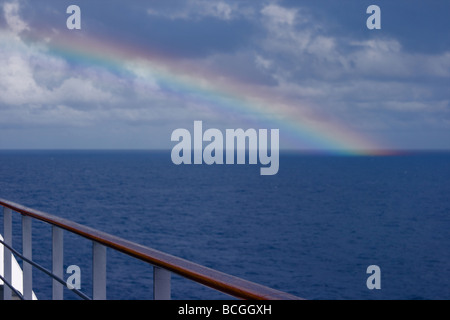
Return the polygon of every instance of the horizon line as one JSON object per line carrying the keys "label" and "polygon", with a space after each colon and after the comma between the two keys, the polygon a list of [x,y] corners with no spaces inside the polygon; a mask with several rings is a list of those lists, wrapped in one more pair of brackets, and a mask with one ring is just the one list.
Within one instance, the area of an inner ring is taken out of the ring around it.
{"label": "horizon line", "polygon": [[[429,153],[450,153],[450,149],[430,148],[432,149],[420,148],[402,148],[380,149],[369,150],[365,149],[360,149],[344,150],[338,149],[332,150],[310,149],[279,148],[279,151],[285,153],[294,153],[304,155],[318,155],[331,156],[354,157],[377,156],[386,156],[405,155]],[[0,148],[0,152],[40,152],[38,151],[47,152],[80,152],[171,152],[172,148],[168,147],[166,148]],[[248,148],[246,148],[246,152],[248,152]],[[225,147],[223,152],[226,152]]]}

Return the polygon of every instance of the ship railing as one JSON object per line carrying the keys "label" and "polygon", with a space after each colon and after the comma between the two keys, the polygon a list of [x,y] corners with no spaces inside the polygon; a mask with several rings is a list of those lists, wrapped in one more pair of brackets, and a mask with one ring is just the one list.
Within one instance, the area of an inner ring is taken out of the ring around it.
{"label": "ship railing", "polygon": [[[29,300],[33,299],[32,272],[34,266],[52,278],[52,300],[62,300],[64,287],[68,285],[63,279],[63,259],[64,255],[63,232],[67,231],[90,240],[92,244],[92,295],[89,296],[72,287],[72,291],[83,299],[106,300],[107,296],[106,258],[107,247],[148,263],[153,269],[153,300],[171,300],[171,274],[173,273],[236,298],[247,300],[297,300],[301,298],[291,294],[277,290],[224,273],[166,253],[124,239],[66,219],[20,205],[0,198],[0,204],[3,208],[4,221],[3,232],[4,240],[0,240],[0,245],[3,245],[3,274],[0,278],[3,282],[3,300],[10,300],[13,293],[21,299]],[[52,270],[47,270],[32,260],[32,219],[40,220],[52,226]],[[12,247],[12,213],[21,214],[22,222],[22,254]],[[12,284],[11,262],[15,255],[22,259],[23,271],[23,288],[15,288]]]}

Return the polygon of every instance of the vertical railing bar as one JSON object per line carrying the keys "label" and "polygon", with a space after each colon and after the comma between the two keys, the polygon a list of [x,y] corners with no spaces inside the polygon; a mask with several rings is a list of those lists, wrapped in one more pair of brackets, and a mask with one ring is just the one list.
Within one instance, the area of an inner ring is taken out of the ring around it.
{"label": "vertical railing bar", "polygon": [[[32,218],[25,215],[22,215],[22,255],[26,258],[32,261]],[[32,300],[32,265],[24,261],[23,264],[23,296],[25,300]]]}
{"label": "vertical railing bar", "polygon": [[154,266],[153,269],[153,276],[154,296],[154,300],[171,300],[171,272],[162,268]]}
{"label": "vertical railing bar", "polygon": [[[63,269],[64,251],[63,230],[58,227],[53,225],[52,228],[52,273],[61,279],[63,278]],[[64,286],[60,282],[53,278],[52,285],[52,300],[63,300],[63,294]]]}
{"label": "vertical railing bar", "polygon": [[[12,246],[12,210],[8,208],[4,207],[3,211],[4,215],[4,242],[10,246]],[[12,283],[12,254],[10,250],[4,246],[3,249],[4,255],[3,259],[4,267],[4,273],[3,277],[7,282]],[[12,290],[6,285],[4,285],[3,290],[3,300],[11,300],[12,296]]]}
{"label": "vertical railing bar", "polygon": [[106,300],[106,247],[103,245],[93,240],[93,296],[93,300]]}

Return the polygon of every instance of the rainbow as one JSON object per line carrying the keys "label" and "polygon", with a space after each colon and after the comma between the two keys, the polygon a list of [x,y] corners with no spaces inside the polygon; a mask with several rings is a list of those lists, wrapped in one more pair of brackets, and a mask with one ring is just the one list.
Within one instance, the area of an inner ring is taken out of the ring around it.
{"label": "rainbow", "polygon": [[42,42],[44,38],[51,39],[45,43],[47,53],[63,58],[71,63],[88,67],[93,66],[104,68],[113,73],[122,74],[126,73],[125,63],[131,63],[138,68],[151,75],[162,89],[172,94],[191,99],[197,99],[206,103],[217,111],[226,113],[241,117],[246,120],[257,128],[279,128],[281,138],[289,142],[293,149],[340,155],[385,155],[389,153],[376,142],[365,136],[336,121],[324,120],[325,117],[310,113],[311,109],[304,105],[298,105],[281,97],[274,97],[264,88],[222,77],[207,70],[192,66],[173,57],[154,51],[150,52],[134,44],[120,43],[116,39],[86,37],[83,32],[75,31],[70,31],[70,35],[65,31],[57,33],[33,32],[34,36],[23,37],[24,41],[35,43]]}

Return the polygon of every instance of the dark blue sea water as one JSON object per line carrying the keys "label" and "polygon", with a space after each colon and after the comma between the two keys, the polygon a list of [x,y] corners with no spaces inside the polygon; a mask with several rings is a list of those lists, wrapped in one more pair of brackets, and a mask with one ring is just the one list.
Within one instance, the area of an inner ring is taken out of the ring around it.
{"label": "dark blue sea water", "polygon": [[[383,157],[348,157],[288,154],[281,154],[279,174],[272,176],[261,176],[257,165],[176,166],[172,164],[169,151],[154,152],[134,151],[0,151],[0,197],[90,226],[221,271],[309,299],[450,299],[450,155],[429,153]],[[152,299],[152,269],[149,265],[108,249],[108,299]],[[80,266],[82,290],[91,294],[91,242],[65,232],[65,267],[74,264]],[[227,299],[227,296],[173,275],[173,299]],[[51,269],[51,228],[44,223],[33,221],[33,254],[36,261]],[[51,281],[38,270],[34,270],[34,288],[39,299],[51,298]],[[378,265],[381,270],[381,290],[369,290],[366,285],[368,265]],[[14,220],[14,245],[21,249],[20,218],[16,213]],[[66,299],[77,299],[70,291],[66,290]]]}

